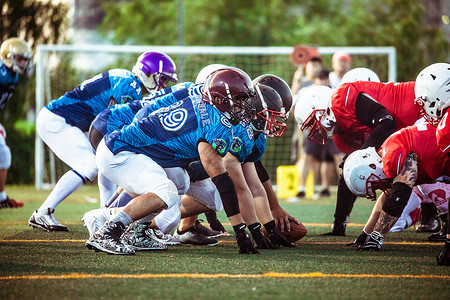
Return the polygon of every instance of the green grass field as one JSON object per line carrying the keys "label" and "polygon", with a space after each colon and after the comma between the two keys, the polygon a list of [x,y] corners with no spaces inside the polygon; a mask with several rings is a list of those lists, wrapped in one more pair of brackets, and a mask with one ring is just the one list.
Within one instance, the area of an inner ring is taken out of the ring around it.
{"label": "green grass field", "polygon": [[[222,238],[220,245],[213,247],[191,246],[169,246],[168,251],[150,252],[139,252],[134,256],[114,256],[87,250],[84,244],[89,234],[80,221],[85,211],[99,207],[84,198],[98,198],[97,186],[90,185],[82,187],[57,207],[55,217],[70,228],[69,232],[50,233],[28,227],[27,221],[33,211],[41,205],[49,191],[37,191],[31,186],[10,186],[6,189],[11,197],[25,202],[25,207],[18,209],[0,209],[0,299],[336,299],[450,299],[450,268],[437,266],[435,257],[441,250],[442,244],[428,242],[425,234],[418,234],[412,228],[400,233],[391,233],[385,241],[384,251],[379,253],[361,253],[344,245],[358,236],[373,206],[373,202],[363,199],[357,199],[345,237],[327,237],[320,234],[329,231],[334,211],[335,195],[326,199],[292,202],[281,200],[283,207],[307,226],[308,234],[298,242],[296,248],[283,248],[276,250],[262,250],[260,255],[239,255],[237,245],[233,238]],[[223,222],[228,222],[222,212],[219,216]]]}

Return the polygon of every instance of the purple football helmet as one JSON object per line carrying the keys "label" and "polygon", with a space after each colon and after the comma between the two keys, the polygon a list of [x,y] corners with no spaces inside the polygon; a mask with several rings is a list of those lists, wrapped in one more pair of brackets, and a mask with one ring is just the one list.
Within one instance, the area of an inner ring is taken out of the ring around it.
{"label": "purple football helmet", "polygon": [[147,52],[140,55],[135,66],[133,68],[133,73],[139,78],[150,93],[162,89],[166,87],[169,81],[177,82],[176,67],[175,63],[170,57],[163,53],[155,51]]}

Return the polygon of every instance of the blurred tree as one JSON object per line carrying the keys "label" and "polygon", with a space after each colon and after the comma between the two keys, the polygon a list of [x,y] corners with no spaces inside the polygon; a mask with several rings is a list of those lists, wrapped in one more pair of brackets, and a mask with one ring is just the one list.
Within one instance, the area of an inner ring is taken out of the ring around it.
{"label": "blurred tree", "polygon": [[[302,1],[256,0],[243,1],[223,0],[184,0],[185,45],[238,46],[282,46],[300,44],[309,44],[321,46],[394,46],[397,50],[398,81],[414,80],[417,73],[424,67],[433,62],[447,60],[449,44],[442,29],[438,26],[425,25],[422,20],[426,11],[421,1],[397,0],[376,1],[366,0],[306,0]],[[155,0],[150,2],[145,0],[123,1],[108,0],[103,3],[106,16],[100,28],[102,33],[110,37],[117,43],[167,45],[176,45],[178,41],[177,36],[177,1]]]}
{"label": "blurred tree", "polygon": [[[61,43],[65,42],[64,33],[68,26],[68,8],[66,4],[52,1],[12,0],[3,0],[1,4],[2,18],[0,22],[0,35],[1,39],[0,43],[8,38],[17,36],[23,38],[31,45],[34,51],[37,44],[54,43]],[[7,142],[11,149],[13,156],[12,165],[8,173],[8,183],[29,183],[33,182],[34,170],[34,137],[35,131],[29,129],[34,126],[34,122],[30,124],[17,121],[25,119],[28,112],[33,109],[35,101],[35,78],[28,78],[20,76],[18,85],[13,96],[6,106],[4,110],[0,111],[0,121],[5,127],[7,131]]]}

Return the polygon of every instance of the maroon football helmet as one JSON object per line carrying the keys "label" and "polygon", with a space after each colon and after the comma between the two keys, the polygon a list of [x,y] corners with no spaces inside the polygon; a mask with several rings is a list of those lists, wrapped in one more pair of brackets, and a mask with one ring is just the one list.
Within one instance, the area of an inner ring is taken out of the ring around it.
{"label": "maroon football helmet", "polygon": [[202,100],[216,107],[229,120],[231,124],[235,126],[241,121],[250,123],[255,115],[255,110],[250,103],[249,99],[255,96],[252,82],[249,76],[243,71],[237,68],[229,68],[219,69],[208,76],[204,85],[202,93]]}

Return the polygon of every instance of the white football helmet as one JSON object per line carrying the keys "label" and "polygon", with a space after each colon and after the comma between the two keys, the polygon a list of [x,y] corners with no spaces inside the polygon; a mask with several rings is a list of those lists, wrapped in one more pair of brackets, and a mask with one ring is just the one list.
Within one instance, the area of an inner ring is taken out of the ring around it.
{"label": "white football helmet", "polygon": [[376,200],[376,189],[385,189],[389,183],[383,170],[381,157],[380,157],[373,146],[365,149],[357,150],[350,154],[345,161],[343,169],[343,176],[346,184],[353,194],[360,197],[366,197],[373,200]]}
{"label": "white football helmet", "polygon": [[296,103],[295,110],[295,118],[301,131],[309,130],[308,139],[318,144],[325,144],[327,139],[332,137],[336,120],[330,106],[333,90],[329,87],[321,85],[317,85],[306,89],[300,95]]}
{"label": "white football helmet", "polygon": [[424,68],[418,75],[415,84],[415,90],[416,104],[420,106],[422,115],[432,126],[437,126],[443,115],[443,111],[450,106],[450,64],[446,63],[436,63]]}
{"label": "white football helmet", "polygon": [[227,66],[222,64],[212,64],[205,66],[198,74],[195,81],[196,85],[197,84],[201,83],[206,82],[207,77],[215,71],[220,69],[227,68]]}
{"label": "white football helmet", "polygon": [[0,49],[1,59],[6,66],[11,69],[15,72],[21,75],[27,75],[32,67],[32,62],[31,64],[32,56],[32,51],[29,45],[23,40],[19,38],[9,38],[2,43]]}
{"label": "white football helmet", "polygon": [[351,70],[350,70],[346,73],[345,74],[342,79],[341,84],[346,83],[360,81],[365,81],[380,82],[380,80],[376,73],[370,69],[362,67],[358,67],[360,68],[355,68]]}

